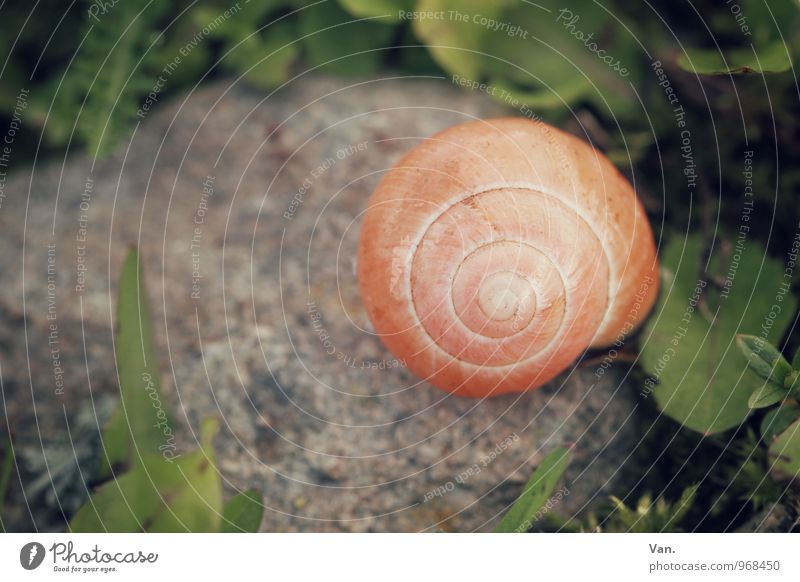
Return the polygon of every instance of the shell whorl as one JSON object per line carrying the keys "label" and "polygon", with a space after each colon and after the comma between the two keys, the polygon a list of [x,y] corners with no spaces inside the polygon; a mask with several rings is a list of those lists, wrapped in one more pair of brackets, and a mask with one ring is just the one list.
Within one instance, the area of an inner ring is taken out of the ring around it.
{"label": "shell whorl", "polygon": [[[472,397],[538,388],[569,366],[587,347],[608,344],[635,327],[651,307],[657,291],[657,264],[650,226],[631,186],[602,155],[580,140],[544,124],[524,119],[502,119],[472,122],[453,127],[421,142],[387,173],[372,196],[364,220],[359,244],[358,273],[362,298],[378,335],[417,375],[447,391]],[[651,281],[642,293],[642,282]]]}

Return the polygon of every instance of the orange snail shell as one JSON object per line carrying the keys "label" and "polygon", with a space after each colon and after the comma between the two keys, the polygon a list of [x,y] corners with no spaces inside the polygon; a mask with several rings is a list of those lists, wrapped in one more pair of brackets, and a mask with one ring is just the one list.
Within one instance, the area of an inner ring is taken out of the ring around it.
{"label": "orange snail shell", "polygon": [[440,132],[416,146],[384,176],[369,201],[360,236],[357,268],[363,303],[377,333],[386,346],[416,374],[443,390],[465,396],[479,397],[538,388],[566,369],[586,348],[610,345],[642,323],[658,294],[658,263],[651,228],[631,185],[601,153],[579,139],[543,123],[525,119],[505,118],[465,123]]}

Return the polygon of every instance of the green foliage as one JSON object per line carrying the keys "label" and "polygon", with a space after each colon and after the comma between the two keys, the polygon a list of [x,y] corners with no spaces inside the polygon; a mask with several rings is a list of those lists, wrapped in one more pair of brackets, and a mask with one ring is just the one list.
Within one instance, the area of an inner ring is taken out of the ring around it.
{"label": "green foliage", "polygon": [[[748,425],[738,428],[733,439],[729,434],[705,436],[690,430],[681,428],[653,410],[658,418],[650,428],[634,463],[648,469],[634,491],[626,492],[627,498],[634,499],[653,491],[666,500],[678,500],[687,487],[697,485],[697,493],[678,525],[684,530],[709,532],[732,531],[743,525],[752,513],[771,507],[778,501],[786,502],[784,491],[769,475],[770,460],[763,442],[755,430]],[[594,521],[607,531],[607,522],[613,520],[613,506],[605,513],[600,511]],[[574,524],[569,523],[567,529],[575,529]]]}
{"label": "green foliage", "polygon": [[[747,244],[741,253],[734,280],[720,290],[713,284],[729,271],[727,260],[718,250],[710,259],[709,273],[702,270],[703,245],[699,236],[691,235],[684,239],[674,238],[661,255],[663,290],[657,307],[644,332],[646,340],[642,348],[642,364],[657,381],[654,392],[657,403],[666,414],[687,427],[704,434],[711,434],[737,426],[745,420],[750,412],[749,396],[764,384],[747,371],[748,360],[734,345],[736,335],[742,330],[760,329],[768,319],[783,273],[782,263],[768,257],[764,249],[754,241]],[[788,294],[783,301],[782,310],[771,322],[766,337],[771,340],[780,337],[790,320],[796,306],[795,298]]]}
{"label": "green foliage", "polygon": [[773,472],[778,478],[791,479],[800,475],[800,407],[794,402],[786,402],[788,398],[797,396],[800,392],[797,379],[800,373],[796,367],[800,359],[800,349],[790,365],[777,348],[758,336],[739,336],[738,341],[740,348],[745,355],[752,370],[765,381],[764,386],[753,393],[750,400],[751,408],[767,407],[780,402],[784,404],[770,411],[762,420],[761,430],[764,440],[769,443],[769,453],[774,459]]}
{"label": "green foliage", "polygon": [[774,464],[771,471],[780,479],[792,480],[800,476],[800,419],[798,419],[782,432],[771,444],[769,448],[769,453],[774,459]]}
{"label": "green foliage", "polygon": [[748,360],[748,364],[752,370],[770,383],[783,388],[786,379],[792,371],[792,367],[776,347],[770,344],[761,337],[741,334],[737,336],[737,345]]}
{"label": "green foliage", "polygon": [[254,490],[250,490],[238,494],[226,503],[223,509],[222,522],[222,533],[238,533],[257,532],[259,528],[263,514],[264,507],[260,493]]}
{"label": "green foliage", "polygon": [[752,504],[753,508],[758,511],[780,500],[781,496],[781,491],[777,485],[769,476],[765,466],[766,459],[760,446],[752,447],[748,456],[741,455],[741,462],[736,471],[729,475],[720,472],[720,484],[724,487],[712,506],[712,512],[721,514],[726,503],[730,503],[730,499],[726,500],[725,497]]}
{"label": "green foliage", "polygon": [[777,73],[787,71],[792,68],[792,57],[783,41],[777,40],[757,53],[751,48],[734,49],[725,54],[717,50],[709,49],[690,49],[678,58],[679,65],[686,70],[694,73],[710,75],[764,73]]}
{"label": "green foliage", "polygon": [[778,435],[784,432],[796,419],[800,418],[800,407],[795,403],[787,403],[787,404],[773,408],[763,417],[760,426],[760,430],[762,437],[765,442],[769,443]]}
{"label": "green foliage", "polygon": [[561,478],[571,459],[570,449],[558,448],[547,455],[533,473],[524,487],[522,492],[513,505],[504,516],[496,528],[495,533],[523,533],[532,527],[536,513],[543,507],[551,496],[556,485]]}
{"label": "green foliage", "polygon": [[769,382],[765,382],[759,387],[755,389],[748,399],[748,407],[752,409],[765,408],[784,400],[787,395],[787,390],[780,385]]}
{"label": "green foliage", "polygon": [[749,504],[757,511],[777,502],[781,496],[781,492],[777,485],[769,476],[769,462],[767,451],[755,430],[748,427],[741,431],[741,436],[731,441],[719,441],[716,445],[724,447],[724,453],[714,459],[711,472],[707,467],[702,467],[707,475],[706,483],[718,486],[719,491],[710,491],[712,500],[710,513],[721,516],[732,513],[738,502]]}
{"label": "green foliage", "polygon": [[143,72],[149,49],[166,5],[159,2],[119,2],[97,21],[88,17],[82,34],[86,39],[76,56],[72,67],[65,72],[65,87],[53,96],[60,110],[80,111],[75,128],[78,138],[86,144],[92,154],[97,155],[124,135],[137,112],[139,96],[151,89],[153,83],[149,76]]}
{"label": "green foliage", "polygon": [[105,452],[100,461],[100,476],[104,478],[112,477],[113,467],[126,464],[131,460],[132,452],[132,439],[124,407],[119,405],[114,411],[104,427],[102,433],[102,442]]}
{"label": "green foliage", "polygon": [[[4,7],[0,34],[11,39],[21,32],[18,50],[10,52],[0,88],[0,112],[11,113],[19,86],[31,87],[30,127],[44,131],[48,143],[58,148],[77,140],[95,154],[107,153],[130,133],[141,107],[153,93],[156,101],[222,71],[239,75],[261,90],[272,90],[303,70],[317,66],[332,74],[367,75],[387,67],[413,74],[457,75],[469,82],[486,83],[493,97],[519,111],[533,111],[556,119],[572,106],[590,106],[603,122],[625,121],[629,135],[650,135],[650,122],[663,125],[665,116],[652,113],[662,106],[659,94],[637,95],[633,90],[648,79],[648,64],[655,58],[703,74],[782,72],[786,78],[800,43],[794,32],[800,12],[793,0],[776,0],[764,11],[763,0],[741,0],[742,13],[747,14],[747,34],[724,6],[711,11],[708,20],[718,45],[708,46],[707,35],[683,30],[680,48],[667,30],[652,25],[655,16],[647,9],[617,0],[603,4],[589,0],[524,2],[517,0],[332,0],[317,4],[295,0],[260,0],[232,3],[215,0],[178,0],[174,2],[119,2],[93,17],[83,4],[68,12],[57,30],[44,18],[29,18],[24,6]],[[615,143],[608,148],[621,163],[628,163],[628,143]],[[29,80],[29,53],[43,56],[33,79]],[[55,0],[44,0],[37,5],[57,14],[63,7]],[[437,13],[433,18],[401,18],[401,11]],[[644,119],[636,103],[645,96],[649,119]],[[398,45],[423,45],[423,49],[397,49]],[[641,158],[643,150],[634,146],[629,154]],[[661,7],[666,14],[676,8]]]}
{"label": "green foliage", "polygon": [[247,36],[236,40],[236,44],[229,44],[230,51],[223,62],[226,67],[235,72],[242,74],[253,86],[266,90],[275,88],[287,79],[290,73],[290,68],[297,56],[297,47],[292,42],[294,38],[291,25],[287,23],[276,23],[271,26],[267,35],[254,32]]}
{"label": "green foliage", "polygon": [[[228,18],[223,18],[225,13],[215,6],[198,6],[192,14],[192,18],[198,28],[208,27],[211,31],[210,37],[221,42],[221,64],[224,69],[242,75],[254,86],[266,90],[274,89],[289,77],[291,67],[298,57],[298,44],[294,42],[296,38],[295,22],[290,19],[271,18],[270,14],[281,5],[279,1],[242,3],[240,10]],[[214,23],[213,28],[208,23]]]}
{"label": "green foliage", "polygon": [[176,459],[167,459],[160,455],[146,454],[132,470],[100,487],[72,519],[69,527],[71,532],[178,532],[182,531],[199,532],[219,531],[222,506],[221,482],[214,463],[212,440],[218,429],[217,421],[208,419],[202,427],[201,449]]}
{"label": "green foliage", "polygon": [[414,6],[414,0],[339,0],[340,5],[355,17],[363,18],[368,17],[380,17],[387,16],[391,19],[398,20],[400,11],[410,11]]}
{"label": "green foliage", "polygon": [[103,434],[107,458],[103,472],[108,475],[112,465],[139,460],[140,456],[159,454],[169,442],[175,440],[170,427],[174,425],[162,403],[160,383],[148,300],[137,250],[131,250],[125,260],[119,282],[117,314],[117,335],[115,343],[115,352],[121,399],[121,406],[112,417]]}
{"label": "green foliage", "polygon": [[[745,20],[737,21],[733,14],[717,13],[711,20],[712,34],[718,45],[712,48],[686,48],[677,61],[679,66],[690,72],[707,75],[782,73],[791,69],[798,47],[791,35],[797,26],[799,13],[795,0],[769,0],[767,7],[764,0],[741,0],[738,5]],[[731,47],[725,46],[727,38],[738,38],[742,40]]]}
{"label": "green foliage", "polygon": [[260,496],[253,490],[233,498],[223,509],[221,480],[214,460],[213,439],[218,430],[218,420],[206,419],[202,424],[198,449],[183,455],[177,455],[172,431],[173,421],[163,409],[154,344],[145,288],[137,250],[131,250],[124,263],[118,287],[118,326],[115,348],[122,404],[102,434],[108,461],[104,468],[105,476],[120,464],[129,466],[129,470],[103,484],[77,512],[68,526],[72,532],[130,532],[134,531],[175,532],[254,531],[260,523],[263,509]]}
{"label": "green foliage", "polygon": [[[633,111],[630,104],[635,98],[630,85],[639,75],[639,60],[630,34],[608,35],[614,26],[611,15],[598,4],[591,2],[573,3],[573,10],[564,9],[562,1],[546,0],[534,4],[505,0],[489,4],[480,0],[420,0],[417,5],[418,10],[433,12],[444,11],[449,17],[438,19],[421,19],[413,22],[417,36],[427,44],[435,60],[449,73],[471,81],[486,81],[495,89],[494,96],[505,102],[515,99],[533,109],[558,109],[583,101],[595,103],[602,112],[628,118]],[[602,49],[609,60],[604,62],[596,53]],[[450,17],[451,12],[461,14],[462,18]],[[483,18],[498,24],[487,25]],[[474,13],[482,17],[476,21],[473,17]]]}
{"label": "green foliage", "polygon": [[393,34],[393,28],[385,24],[385,19],[377,19],[370,21],[354,21],[352,17],[334,2],[326,2],[299,12],[299,32],[302,37],[306,50],[306,61],[309,66],[320,66],[325,72],[341,75],[365,75],[375,72],[385,57],[385,49]]}
{"label": "green foliage", "polygon": [[748,360],[748,364],[753,372],[765,380],[764,384],[753,392],[748,402],[750,408],[764,408],[783,401],[791,395],[797,393],[797,381],[800,371],[793,368],[776,347],[769,343],[761,337],[740,334],[737,338],[737,345]]}
{"label": "green foliage", "polygon": [[612,513],[601,523],[594,517],[590,516],[588,523],[589,531],[598,531],[622,533],[671,532],[683,531],[677,527],[692,505],[697,494],[697,486],[691,486],[684,490],[680,498],[675,503],[670,503],[662,497],[653,502],[649,495],[643,495],[639,500],[635,508],[630,508],[620,499],[614,496],[610,497],[613,507]]}

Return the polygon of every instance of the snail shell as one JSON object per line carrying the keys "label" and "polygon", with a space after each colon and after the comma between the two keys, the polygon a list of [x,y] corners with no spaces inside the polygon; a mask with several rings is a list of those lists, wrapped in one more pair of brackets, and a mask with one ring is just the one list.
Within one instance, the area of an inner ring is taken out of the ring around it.
{"label": "snail shell", "polygon": [[651,228],[631,185],[601,153],[579,139],[540,122],[526,119],[505,118],[465,123],[443,131],[421,142],[384,176],[369,201],[360,236],[358,254],[358,277],[363,302],[377,334],[389,349],[417,375],[444,390],[466,396],[478,397],[537,388],[558,375],[588,348],[610,345],[630,332],[644,319],[658,295],[658,263]]}

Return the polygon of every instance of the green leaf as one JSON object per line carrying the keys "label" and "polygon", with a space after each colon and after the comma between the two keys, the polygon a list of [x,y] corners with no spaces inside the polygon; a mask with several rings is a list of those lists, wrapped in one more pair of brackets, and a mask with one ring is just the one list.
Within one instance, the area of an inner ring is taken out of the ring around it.
{"label": "green leaf", "polygon": [[784,379],[784,387],[790,394],[792,393],[797,394],[800,390],[800,371],[796,370],[792,370]]}
{"label": "green leaf", "polygon": [[443,71],[423,43],[419,41],[410,27],[401,27],[401,36],[398,40],[398,45],[407,47],[398,52],[396,64],[397,68],[411,75],[419,75],[442,76]]}
{"label": "green leaf", "polygon": [[360,18],[376,16],[390,16],[384,21],[400,21],[400,11],[409,11],[413,9],[414,5],[414,0],[339,0],[339,4],[352,15]]}
{"label": "green leaf", "polygon": [[170,27],[167,32],[151,50],[152,59],[148,59],[147,72],[155,79],[165,74],[165,66],[170,63],[175,63],[178,58],[177,66],[170,66],[165,76],[168,80],[167,88],[173,89],[192,84],[201,78],[211,64],[212,51],[209,43],[197,40],[203,37],[202,27],[213,21],[213,18],[202,24],[195,22],[192,11]]}
{"label": "green leaf", "polygon": [[748,407],[751,409],[758,409],[768,407],[780,402],[786,398],[788,394],[787,389],[782,386],[779,386],[770,382],[764,382],[760,387],[755,389],[748,400]]}
{"label": "green leaf", "polygon": [[790,70],[792,66],[792,59],[790,49],[781,40],[777,40],[759,50],[755,50],[751,47],[733,49],[724,53],[714,49],[687,49],[685,53],[680,55],[678,59],[679,66],[685,70],[699,74],[712,75],[778,73]]}
{"label": "green leaf", "polygon": [[[269,13],[281,7],[281,0],[262,0],[258,2],[239,3],[237,11],[225,19],[225,11],[220,5],[199,5],[191,10],[190,19],[196,27],[207,29],[209,38],[227,40],[236,43],[245,38],[258,29],[263,24],[267,24]],[[214,26],[208,25],[214,22]]]}
{"label": "green leaf", "polygon": [[502,79],[494,80],[491,84],[509,97],[508,102],[512,104],[516,100],[534,110],[539,109],[547,109],[560,107],[574,102],[581,98],[587,91],[586,80],[579,76],[568,76],[559,86],[557,91],[552,91],[545,89],[523,91],[506,84]]}
{"label": "green leaf", "polygon": [[523,533],[531,527],[535,514],[544,506],[564,472],[571,459],[570,450],[565,448],[557,448],[547,455],[540,465],[536,468],[517,500],[509,510],[495,529],[496,533]]}
{"label": "green leaf", "polygon": [[[446,18],[431,18],[429,19],[415,19],[412,24],[417,37],[427,45],[435,61],[448,72],[474,80],[480,80],[483,72],[488,68],[481,51],[490,33],[486,28],[472,23],[468,18],[466,23],[460,19]],[[418,11],[433,14],[457,10],[461,13],[468,14],[482,13],[486,18],[497,19],[511,4],[511,0],[503,0],[487,3],[482,0],[418,0],[416,7]]]}
{"label": "green leaf", "polygon": [[326,2],[308,8],[299,12],[299,28],[305,50],[306,59],[311,66],[322,65],[321,70],[331,74],[346,75],[365,75],[375,72],[388,53],[384,50],[394,33],[394,28],[382,22],[387,19],[378,19],[366,21],[356,21],[335,2]]}
{"label": "green leaf", "polygon": [[772,443],[768,449],[774,463],[772,466],[772,473],[780,479],[790,480],[796,477],[800,476],[800,419],[798,419],[779,435]]}
{"label": "green leaf", "polygon": [[[757,242],[749,242],[741,252],[735,276],[724,292],[713,288],[710,282],[729,272],[730,262],[718,249],[710,259],[709,272],[703,272],[700,266],[703,248],[699,236],[673,237],[661,255],[663,284],[659,302],[643,333],[642,364],[653,379],[646,382],[664,413],[691,429],[704,434],[712,434],[739,425],[749,414],[748,398],[763,382],[748,371],[748,361],[734,344],[737,333],[762,329],[769,317],[783,273],[782,262],[771,259]],[[773,341],[782,336],[796,307],[795,297],[783,295],[782,310],[771,322],[766,340]]]}
{"label": "green leaf", "polygon": [[783,432],[796,420],[800,417],[800,406],[793,404],[787,404],[775,408],[767,412],[763,418],[760,426],[760,430],[763,440],[768,443],[772,441],[777,435]]}
{"label": "green leaf", "polygon": [[104,428],[102,434],[102,446],[105,453],[100,460],[99,476],[106,479],[112,475],[112,468],[118,465],[125,464],[130,460],[131,448],[130,434],[127,421],[121,405],[119,404]]}
{"label": "green leaf", "polygon": [[761,47],[783,37],[790,41],[797,24],[800,13],[800,4],[795,0],[742,0],[737,0],[741,7],[741,13],[746,16],[746,24],[750,35],[745,34],[735,19],[730,18],[731,14],[724,10],[719,12],[720,20],[726,23],[728,29],[741,36],[743,43],[752,43],[757,46]]}
{"label": "green leaf", "polygon": [[221,482],[214,462],[212,440],[218,429],[218,421],[209,418],[202,426],[201,448],[177,459],[168,459],[160,455],[148,454],[141,463],[122,476],[101,486],[73,518],[69,526],[71,532],[185,532],[212,532],[219,531],[222,502]]}
{"label": "green leaf", "polygon": [[690,48],[678,58],[678,65],[689,72],[712,75],[778,73],[790,70],[797,51],[797,44],[794,32],[797,28],[800,12],[796,0],[736,0],[742,20],[728,10],[712,11],[709,18],[711,38],[719,39],[725,43],[727,38],[739,42],[735,45],[712,49]]}
{"label": "green leaf", "polygon": [[273,0],[262,2],[252,2],[240,5],[240,10],[228,18],[220,21],[220,15],[225,13],[216,7],[200,6],[194,10],[192,19],[196,26],[206,26],[211,22],[220,23],[210,31],[209,37],[223,41],[221,65],[225,69],[244,75],[248,82],[258,88],[265,90],[272,90],[288,79],[292,66],[296,60],[299,50],[299,44],[294,42],[297,38],[295,19],[291,18],[276,19],[269,20],[270,13],[281,7],[281,2]]}
{"label": "green leaf", "polygon": [[511,103],[515,97],[530,108],[557,109],[582,101],[595,103],[601,112],[609,111],[618,116],[630,116],[636,111],[630,104],[636,100],[631,85],[638,77],[639,49],[632,35],[636,31],[625,31],[598,3],[582,2],[573,15],[556,0],[540,0],[534,3],[521,3],[514,0],[502,0],[490,3],[480,0],[419,0],[416,10],[441,14],[441,17],[414,20],[413,25],[417,36],[428,44],[433,58],[448,72],[469,82],[489,82],[495,89],[493,96],[503,103],[519,108]]}
{"label": "green leaf", "polygon": [[792,372],[792,368],[777,348],[760,337],[751,335],[739,334],[737,338],[737,345],[748,360],[749,367],[761,377],[778,386],[783,387],[786,377]]}
{"label": "green leaf", "polygon": [[273,89],[288,79],[292,66],[298,56],[298,44],[293,42],[296,38],[293,22],[281,21],[269,26],[263,33],[249,32],[227,44],[225,50],[230,50],[225,57],[223,63],[226,68],[245,75],[246,80],[256,87],[266,90]]}
{"label": "green leaf", "polygon": [[798,348],[795,352],[791,364],[794,370],[800,370],[800,348]]}
{"label": "green leaf", "polygon": [[784,386],[784,382],[792,372],[792,368],[777,348],[760,337],[751,335],[739,334],[736,341],[740,350],[747,359],[749,367],[757,374],[766,381],[763,385],[755,389],[748,400],[748,406],[752,409],[765,408],[783,400],[788,395],[789,389]]}
{"label": "green leaf", "polygon": [[[147,294],[137,251],[133,248],[126,258],[118,285],[117,330],[115,349],[121,396],[121,413],[115,414],[103,435],[107,453],[111,464],[138,458],[138,454],[145,455],[149,454],[156,455],[169,448],[174,448],[173,424],[162,398]],[[127,443],[123,443],[123,435],[127,431]]]}
{"label": "green leaf", "polygon": [[258,531],[262,519],[264,508],[262,497],[258,491],[254,490],[248,490],[237,495],[228,501],[223,508],[222,533],[237,533],[248,532],[253,533]]}

